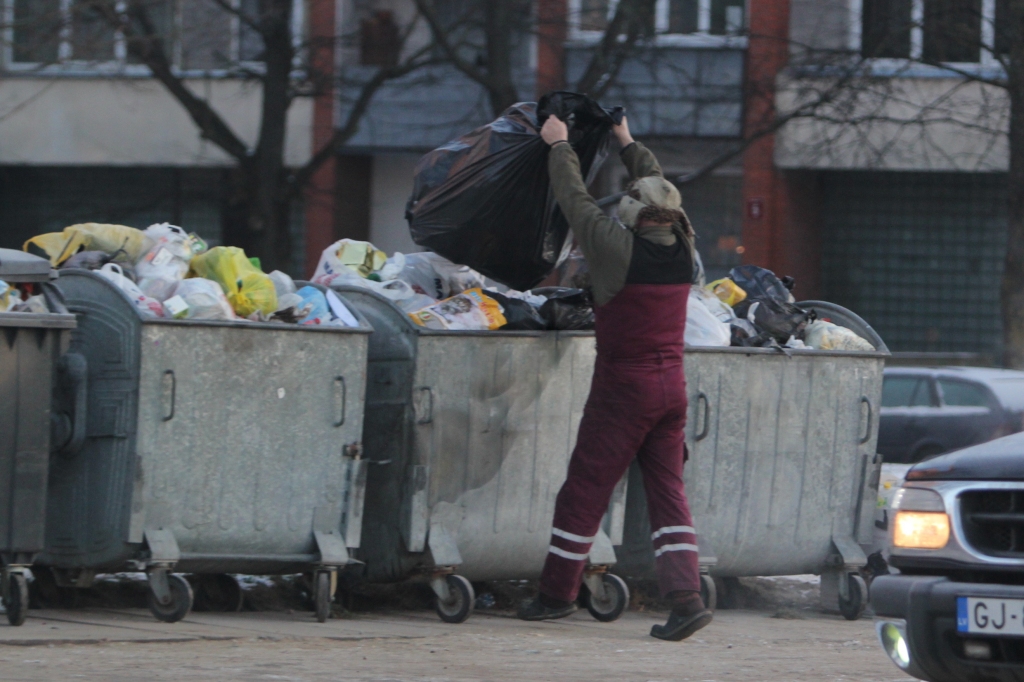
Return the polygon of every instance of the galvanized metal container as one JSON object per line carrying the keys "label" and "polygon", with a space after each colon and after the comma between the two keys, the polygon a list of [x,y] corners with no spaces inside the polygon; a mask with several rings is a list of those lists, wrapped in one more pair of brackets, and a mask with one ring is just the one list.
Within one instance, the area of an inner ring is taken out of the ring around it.
{"label": "galvanized metal container", "polygon": [[[67,347],[76,318],[65,311],[52,313],[0,312],[0,575],[2,596],[9,622],[13,625],[23,624],[28,606],[27,579],[26,572],[44,546],[47,481],[53,429],[59,439],[62,432],[51,424],[61,418],[51,410],[54,386],[58,381],[61,358]],[[51,276],[50,265],[46,260],[16,251],[0,249],[0,279],[10,282],[48,282]]]}
{"label": "galvanized metal container", "polygon": [[[867,561],[860,545],[871,542],[879,460],[875,453],[883,370],[888,351],[844,352],[726,348],[687,348],[685,360],[689,409],[686,440],[690,455],[684,472],[687,494],[695,521],[703,566],[713,575],[723,577],[823,574],[823,590],[833,598],[855,599],[848,579]],[[637,471],[631,472],[624,542],[616,571],[635,576],[652,576],[654,558],[642,484]]]}
{"label": "galvanized metal container", "polygon": [[[342,286],[336,288],[368,319],[375,330],[370,340],[364,444],[369,467],[363,537],[357,557],[366,562],[366,577],[372,581],[397,581],[420,575],[430,578],[440,598],[439,615],[456,622],[469,616],[453,604],[447,618],[442,607],[449,589],[463,589],[461,581],[439,579],[451,571],[470,580],[526,579],[539,577],[548,549],[555,497],[563,483],[590,385],[596,351],[592,332],[436,331],[416,326],[406,314],[382,296],[364,289]],[[615,564],[612,545],[621,542],[625,480],[613,498],[605,523],[589,559],[597,567]],[[600,576],[592,590],[600,590]]]}
{"label": "galvanized metal container", "polygon": [[365,466],[361,453],[367,346],[371,328],[362,321],[359,328],[316,327],[236,321],[195,321],[143,318],[118,288],[92,272],[70,270],[59,283],[79,323],[71,347],[88,359],[88,426],[86,444],[76,455],[56,460],[51,470],[45,553],[40,558],[66,586],[87,586],[95,573],[132,567],[147,570],[157,604],[153,614],[168,621],[183,618],[178,601],[192,598],[179,580],[167,587],[169,571],[204,573],[276,573],[316,570],[318,614],[326,618],[334,569],[349,563],[348,549],[359,546]]}

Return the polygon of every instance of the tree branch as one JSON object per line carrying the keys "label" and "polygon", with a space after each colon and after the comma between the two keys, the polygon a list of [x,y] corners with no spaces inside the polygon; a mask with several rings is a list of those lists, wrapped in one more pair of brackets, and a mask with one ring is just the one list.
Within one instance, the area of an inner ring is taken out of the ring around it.
{"label": "tree branch", "polygon": [[153,75],[183,106],[199,129],[202,137],[209,140],[242,164],[250,158],[249,148],[234,132],[222,117],[204,100],[192,93],[182,79],[175,75],[158,34],[145,8],[139,0],[132,0],[124,14],[120,14],[109,5],[102,8],[108,22],[123,31],[127,41],[129,53],[137,58],[150,69]]}

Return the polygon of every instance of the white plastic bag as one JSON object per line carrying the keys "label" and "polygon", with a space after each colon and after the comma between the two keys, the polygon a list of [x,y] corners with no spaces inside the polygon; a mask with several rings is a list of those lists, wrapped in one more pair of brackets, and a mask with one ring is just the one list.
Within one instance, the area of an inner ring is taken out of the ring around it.
{"label": "white plastic bag", "polygon": [[235,314],[222,289],[218,283],[208,279],[198,278],[191,278],[180,281],[174,289],[173,296],[182,298],[188,307],[183,317],[187,319],[216,319],[231,320],[236,318]]}
{"label": "white plastic bag", "polygon": [[126,276],[120,266],[114,263],[108,263],[96,272],[119,288],[129,297],[136,308],[143,316],[154,317],[163,317],[164,313],[162,303],[155,299],[144,294],[139,287]]}
{"label": "white plastic bag", "polygon": [[697,294],[695,289],[691,289],[687,307],[687,317],[684,335],[684,343],[688,346],[730,346],[731,336],[730,326],[715,316],[704,302],[703,297]]}
{"label": "white plastic bag", "polygon": [[348,239],[342,239],[329,246],[323,251],[313,278],[313,282],[327,286],[340,277],[351,274],[361,277],[367,277],[370,273],[380,270],[385,264],[387,259],[385,254],[370,243]]}
{"label": "white plastic bag", "polygon": [[280,305],[280,301],[281,297],[290,294],[296,294],[297,288],[293,279],[286,273],[276,270],[268,274],[273,283],[279,301],[278,310],[285,306]]}
{"label": "white plastic bag", "polygon": [[466,266],[456,264],[435,253],[429,251],[405,255],[405,266],[398,277],[409,284],[418,292],[436,299],[444,299],[474,288],[482,288],[486,285],[485,278],[479,273]]}
{"label": "white plastic bag", "polygon": [[379,270],[378,275],[381,281],[387,281],[396,279],[406,266],[406,259],[405,255],[399,252],[395,252],[385,263],[383,267]]}
{"label": "white plastic bag", "polygon": [[703,287],[692,286],[691,291],[691,295],[700,299],[708,310],[717,318],[721,321],[727,324],[731,324],[736,318],[733,308],[718,298],[714,293]]}
{"label": "white plastic bag", "polygon": [[816,320],[807,326],[804,333],[804,340],[807,346],[820,350],[855,351],[875,351],[874,346],[851,330],[823,320]]}
{"label": "white plastic bag", "polygon": [[410,285],[415,292],[428,296],[435,300],[447,298],[451,293],[450,285],[434,268],[432,257],[435,254],[427,253],[414,253],[406,255],[404,269],[399,273],[398,278]]}

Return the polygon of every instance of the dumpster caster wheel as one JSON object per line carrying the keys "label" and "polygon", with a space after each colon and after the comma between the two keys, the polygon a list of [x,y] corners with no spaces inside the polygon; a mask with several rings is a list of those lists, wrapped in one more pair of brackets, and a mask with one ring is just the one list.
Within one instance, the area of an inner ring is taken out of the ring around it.
{"label": "dumpster caster wheel", "polygon": [[847,575],[849,594],[848,599],[844,599],[840,594],[838,601],[839,609],[844,618],[851,621],[858,620],[865,609],[868,599],[868,589],[866,584],[861,576],[854,574]]}
{"label": "dumpster caster wheel", "polygon": [[25,622],[29,601],[28,583],[25,575],[21,573],[12,573],[7,576],[7,594],[3,600],[9,623],[13,626],[20,626]]}
{"label": "dumpster caster wheel", "polygon": [[701,586],[700,595],[706,609],[711,611],[715,611],[717,606],[717,590],[713,579],[710,575],[704,574],[700,575]]}
{"label": "dumpster caster wheel", "polygon": [[177,622],[185,618],[191,610],[194,598],[192,589],[188,581],[180,575],[170,574],[167,578],[168,587],[170,591],[171,597],[169,604],[161,604],[151,589],[148,595],[148,607],[155,618],[164,622],[172,623]]}
{"label": "dumpster caster wheel", "polygon": [[627,585],[619,576],[608,573],[601,574],[604,596],[598,599],[585,583],[580,589],[585,592],[584,605],[591,615],[597,620],[603,622],[612,622],[618,619],[629,604],[629,591]]}
{"label": "dumpster caster wheel", "polygon": [[448,623],[457,624],[463,623],[469,618],[473,611],[475,603],[475,593],[469,580],[459,575],[451,574],[444,577],[449,595],[447,601],[438,596],[435,600],[435,609],[441,620]]}
{"label": "dumpster caster wheel", "polygon": [[316,573],[314,591],[315,607],[316,617],[319,623],[323,623],[327,621],[330,616],[332,599],[331,588],[331,572],[327,571],[320,571]]}

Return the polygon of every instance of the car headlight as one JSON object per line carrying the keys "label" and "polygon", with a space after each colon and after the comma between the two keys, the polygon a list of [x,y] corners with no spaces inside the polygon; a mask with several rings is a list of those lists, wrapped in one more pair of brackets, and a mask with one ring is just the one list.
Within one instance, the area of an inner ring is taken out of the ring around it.
{"label": "car headlight", "polygon": [[903,670],[907,670],[910,666],[911,661],[909,648],[906,637],[906,628],[905,621],[899,620],[883,620],[876,622],[876,632],[885,651],[896,665]]}
{"label": "car headlight", "polygon": [[896,513],[893,524],[893,545],[898,548],[915,549],[941,549],[947,545],[950,535],[950,524],[942,497],[934,491],[921,488],[901,488],[893,497],[892,506]]}

